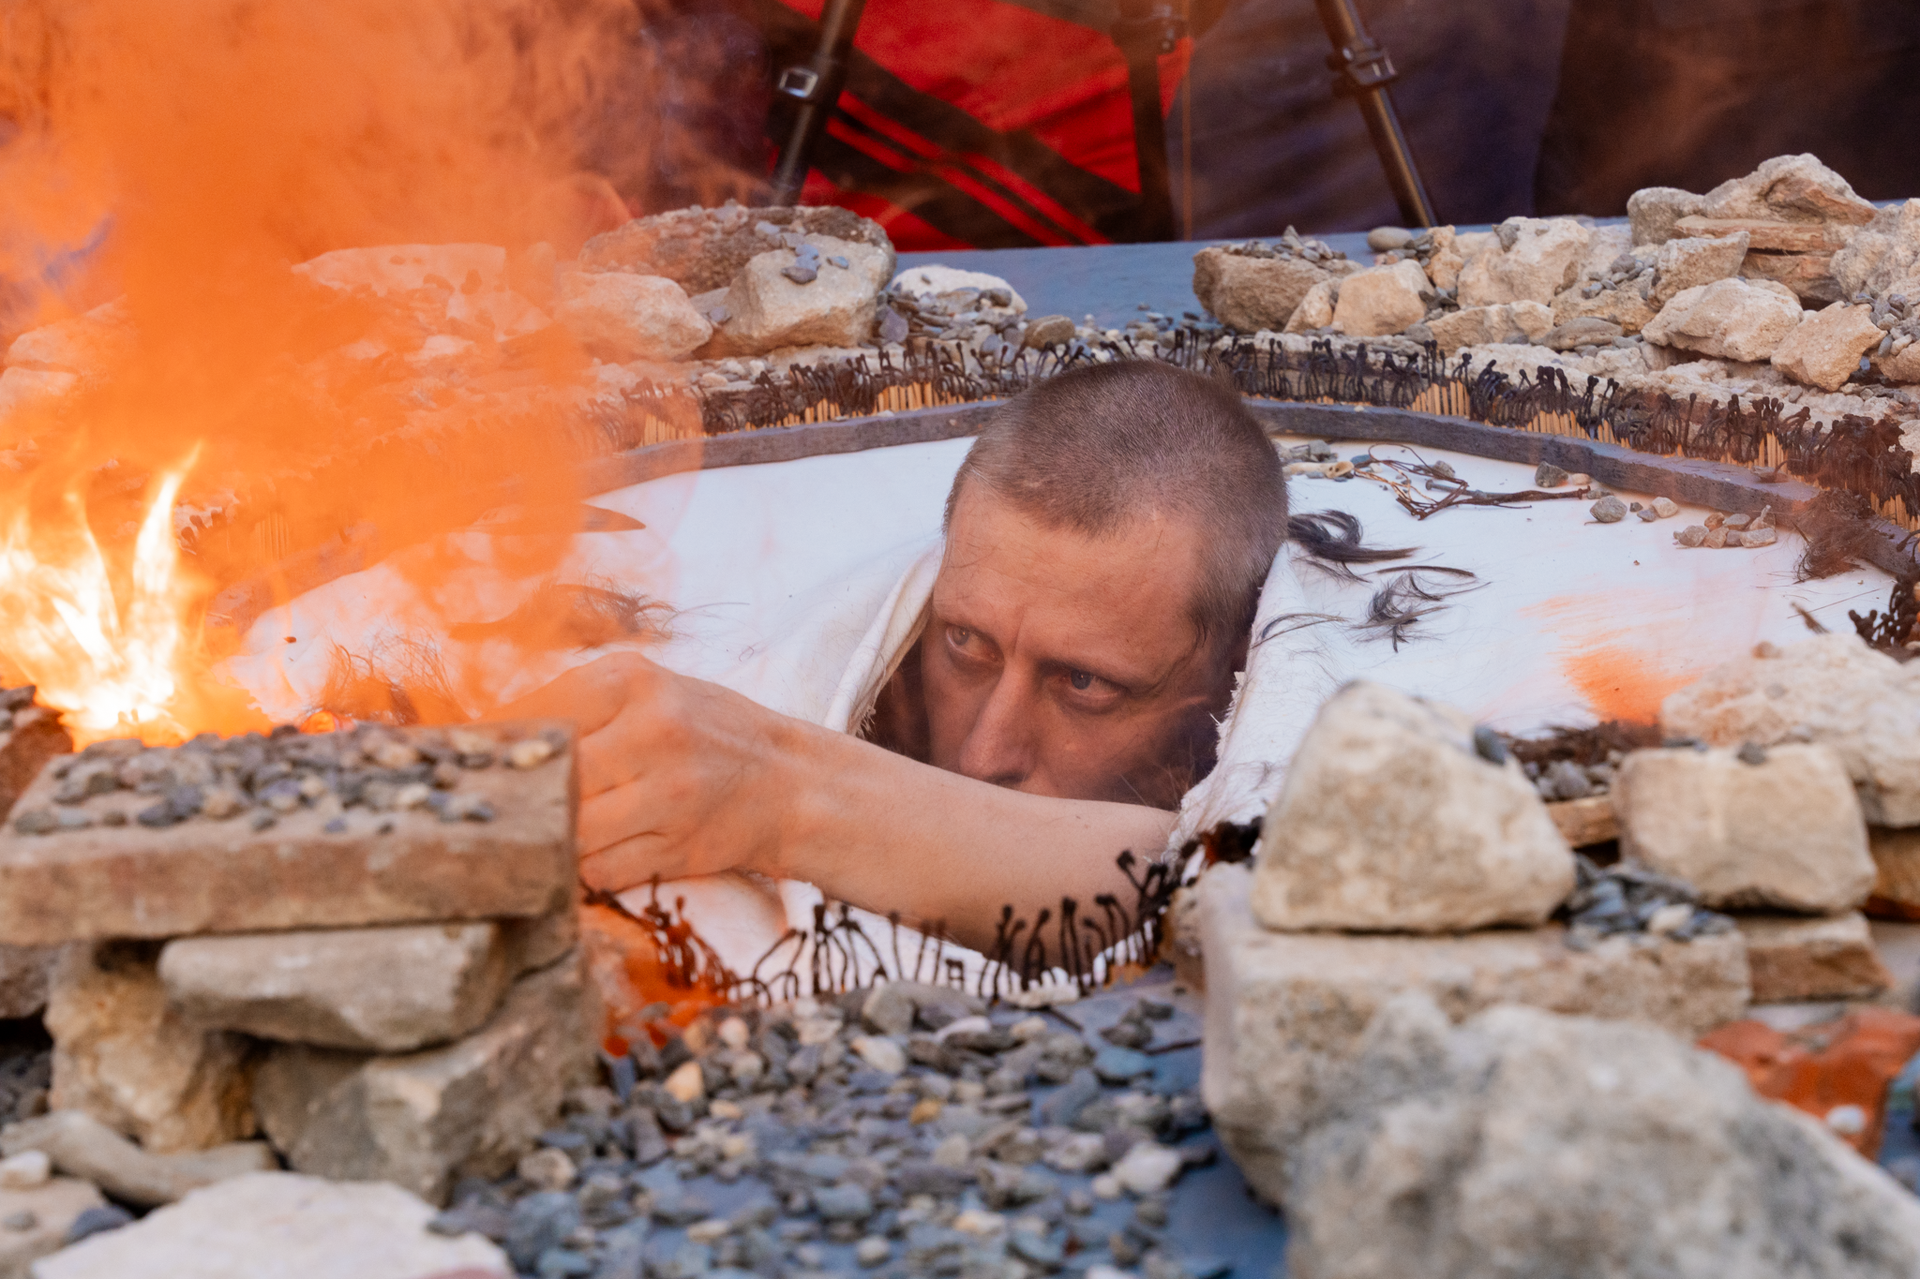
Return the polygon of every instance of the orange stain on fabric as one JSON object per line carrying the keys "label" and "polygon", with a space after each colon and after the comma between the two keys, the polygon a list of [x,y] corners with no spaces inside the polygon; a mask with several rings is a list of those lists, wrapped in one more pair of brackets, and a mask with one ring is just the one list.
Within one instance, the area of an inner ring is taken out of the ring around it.
{"label": "orange stain on fabric", "polygon": [[1669,694],[1695,681],[1701,672],[1693,669],[1675,671],[1663,669],[1657,660],[1644,652],[1620,645],[1606,645],[1562,654],[1561,665],[1570,681],[1586,699],[1599,721],[1619,720],[1631,723],[1655,723],[1659,720],[1660,704]]}

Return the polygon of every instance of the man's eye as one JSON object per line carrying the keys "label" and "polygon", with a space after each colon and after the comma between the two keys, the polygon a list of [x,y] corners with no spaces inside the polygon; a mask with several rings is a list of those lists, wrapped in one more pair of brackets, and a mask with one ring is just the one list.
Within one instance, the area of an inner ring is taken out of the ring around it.
{"label": "man's eye", "polygon": [[964,647],[972,640],[972,633],[968,628],[953,626],[948,626],[947,632],[950,643],[956,647]]}
{"label": "man's eye", "polygon": [[1085,691],[1091,688],[1095,680],[1094,676],[1088,672],[1077,670],[1071,670],[1068,675],[1069,682],[1072,688],[1079,691]]}

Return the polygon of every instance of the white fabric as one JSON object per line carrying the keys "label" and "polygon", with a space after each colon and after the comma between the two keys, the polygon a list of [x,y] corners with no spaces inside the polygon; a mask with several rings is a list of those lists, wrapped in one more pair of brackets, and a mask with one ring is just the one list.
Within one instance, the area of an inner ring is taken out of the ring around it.
{"label": "white fabric", "polygon": [[[1504,730],[1524,731],[1655,709],[1659,696],[1763,638],[1787,643],[1806,632],[1790,604],[1800,602],[1835,630],[1847,629],[1846,610],[1881,606],[1890,580],[1875,570],[1795,586],[1796,536],[1764,550],[1678,550],[1671,533],[1705,514],[1689,508],[1670,520],[1595,525],[1582,501],[1542,502],[1527,510],[1456,509],[1417,523],[1372,481],[1292,480],[1294,510],[1343,509],[1360,517],[1370,544],[1419,547],[1413,561],[1472,570],[1482,585],[1419,622],[1401,648],[1354,627],[1377,583],[1347,584],[1287,552],[1277,560],[1263,592],[1255,633],[1283,615],[1328,614],[1342,620],[1282,629],[1256,646],[1223,733],[1219,767],[1185,799],[1175,844],[1219,820],[1255,817],[1277,789],[1293,750],[1319,706],[1340,683],[1362,676],[1458,706]],[[647,523],[645,532],[582,535],[552,577],[565,581],[600,580],[661,599],[678,611],[670,638],[645,645],[648,656],[681,673],[717,682],[783,713],[843,731],[860,725],[880,687],[913,641],[938,568],[942,503],[969,439],[668,476],[593,499]],[[465,534],[311,591],[257,622],[231,670],[275,718],[296,718],[316,706],[334,647],[376,655],[396,637],[435,642],[453,669],[473,669],[491,697],[517,697],[607,649],[530,657],[497,640],[466,646],[445,639],[447,624],[506,615],[533,586],[498,567],[490,540]],[[694,921],[732,966],[747,970],[786,925],[805,928],[820,894],[807,884],[768,885],[727,876],[667,885],[662,898],[685,896]],[[1511,491],[1531,487],[1531,468],[1426,450],[1427,460],[1446,460],[1476,488]]]}

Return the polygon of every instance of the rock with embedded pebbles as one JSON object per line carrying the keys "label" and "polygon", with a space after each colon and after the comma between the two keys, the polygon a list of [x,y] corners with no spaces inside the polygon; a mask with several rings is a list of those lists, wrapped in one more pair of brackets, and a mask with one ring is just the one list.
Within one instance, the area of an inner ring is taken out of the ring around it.
{"label": "rock with embedded pebbles", "polygon": [[1872,320],[1869,306],[1837,302],[1808,316],[1780,343],[1771,356],[1772,365],[1795,380],[1830,392],[1839,389],[1859,368],[1861,357],[1884,338],[1883,332]]}
{"label": "rock with embedded pebbles", "polygon": [[1618,325],[1624,334],[1639,333],[1655,316],[1658,310],[1648,302],[1641,283],[1627,282],[1614,287],[1602,288],[1591,296],[1582,288],[1568,289],[1556,295],[1551,304],[1550,316],[1554,326],[1565,325],[1583,319],[1591,319]]}
{"label": "rock with embedded pebbles", "polygon": [[491,921],[339,930],[319,930],[176,939],[162,949],[158,969],[172,1005],[191,1022],[213,1029],[241,1032],[257,1038],[369,1052],[404,1052],[450,1041],[479,1027],[495,1010],[508,982],[508,955],[501,928]]}
{"label": "rock with embedded pebbles", "polygon": [[[798,261],[796,252],[785,248],[768,251],[751,259],[733,281],[728,294],[729,320],[720,328],[729,354],[759,355],[784,347],[814,345],[857,347],[873,338],[880,291],[887,285],[894,265],[893,252],[828,236],[813,236],[806,240],[826,263],[810,283],[797,283],[784,272]],[[834,259],[845,259],[847,267],[835,266]]]}
{"label": "rock with embedded pebbles", "polygon": [[164,986],[157,973],[155,947],[139,943],[83,943],[65,948],[52,976],[45,1021],[54,1043],[51,1107],[84,1111],[157,1153],[203,1149],[253,1135],[248,1083],[250,1047],[242,1037],[197,1026],[169,1006]]}
{"label": "rock with embedded pebbles", "polygon": [[1423,319],[1427,310],[1425,297],[1431,294],[1432,286],[1417,262],[1402,261],[1390,265],[1365,269],[1342,279],[1333,322],[1349,337],[1372,337],[1393,334]]}
{"label": "rock with embedded pebbles", "polygon": [[1642,330],[1645,339],[1658,345],[1679,347],[1718,358],[1750,362],[1768,359],[1802,320],[1800,300],[1786,287],[1770,282],[1733,278],[1687,289],[1674,296]]}
{"label": "rock with embedded pebbles", "polygon": [[1470,258],[1458,282],[1458,299],[1462,308],[1520,301],[1547,303],[1573,283],[1589,241],[1589,229],[1570,219],[1510,218],[1497,229],[1501,245]]}
{"label": "rock with embedded pebbles", "polygon": [[1793,740],[1826,744],[1838,754],[1854,786],[1867,822],[1882,827],[1920,826],[1920,665],[1901,663],[1869,647],[1855,635],[1835,634],[1812,637],[1781,649],[1769,646],[1716,668],[1700,680],[1670,695],[1661,706],[1661,726],[1668,737],[1687,737],[1736,748],[1749,741],[1766,746]]}
{"label": "rock with embedded pebbles", "polygon": [[1570,851],[1516,760],[1494,762],[1477,751],[1474,723],[1458,711],[1363,681],[1347,685],[1324,705],[1301,743],[1280,795],[1265,818],[1252,907],[1265,926],[1283,929],[1346,928],[1440,932],[1505,923],[1542,923],[1573,887],[1574,870]]}
{"label": "rock with embedded pebbles", "polygon": [[1324,1118],[1290,1154],[1296,1192],[1287,1200],[1289,1273],[1354,1279],[1483,1279],[1487,1276],[1608,1275],[1709,1279],[1730,1275],[1839,1275],[1883,1279],[1920,1273],[1920,1202],[1811,1118],[1756,1096],[1737,1066],[1657,1030],[1515,1007],[1493,1008],[1456,1028],[1431,1002],[1412,995],[1381,1012],[1366,1030],[1364,1049],[1322,1100]]}
{"label": "rock with embedded pebbles", "polygon": [[1423,991],[1458,1019],[1497,1003],[1520,1003],[1562,1012],[1652,1023],[1691,1037],[1746,1013],[1749,979],[1743,939],[1732,931],[1682,941],[1643,935],[1606,937],[1576,951],[1558,926],[1528,931],[1492,930],[1456,936],[1420,937],[1274,932],[1259,925],[1250,907],[1251,871],[1230,864],[1207,870],[1196,890],[1205,964],[1206,1018],[1202,1090],[1220,1136],[1251,1184],[1268,1197],[1286,1200],[1287,1157],[1313,1122],[1323,1091],[1356,1051],[1366,1022],[1387,1002],[1404,991]]}
{"label": "rock with embedded pebbles", "polygon": [[1865,826],[1844,766],[1835,752],[1823,746],[1793,744],[1739,751],[1685,747],[1632,751],[1619,767],[1613,789],[1623,854],[1695,885],[1706,905],[1722,908],[1769,908],[1821,913],[1854,909],[1866,899],[1875,878]]}

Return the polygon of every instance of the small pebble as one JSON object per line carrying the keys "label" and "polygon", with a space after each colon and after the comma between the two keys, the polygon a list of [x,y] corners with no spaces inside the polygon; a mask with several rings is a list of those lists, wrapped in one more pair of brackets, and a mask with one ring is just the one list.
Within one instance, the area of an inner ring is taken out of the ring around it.
{"label": "small pebble", "polygon": [[1596,501],[1590,508],[1590,514],[1595,521],[1605,524],[1620,522],[1628,513],[1628,508],[1617,496],[1609,494]]}
{"label": "small pebble", "polygon": [[1089,1188],[1094,1198],[1102,1200],[1112,1200],[1120,1198],[1124,1192],[1121,1182],[1111,1173],[1102,1173],[1091,1179]]}
{"label": "small pebble", "polygon": [[1658,518],[1670,518],[1679,513],[1679,506],[1672,499],[1663,496],[1655,498],[1651,504],[1651,508]]}
{"label": "small pebble", "polygon": [[1709,534],[1710,530],[1701,525],[1689,525],[1675,532],[1674,537],[1676,543],[1681,547],[1696,548],[1704,544]]}
{"label": "small pebble", "polygon": [[573,1184],[577,1174],[575,1163],[565,1151],[548,1147],[541,1147],[530,1152],[519,1160],[516,1170],[520,1178],[541,1189],[551,1191],[565,1190]]}
{"label": "small pebble", "polygon": [[50,1157],[44,1151],[30,1150],[0,1160],[0,1190],[18,1191],[31,1189],[45,1184],[51,1178],[52,1168]]}
{"label": "small pebble", "polygon": [[1536,487],[1544,489],[1559,487],[1567,482],[1568,472],[1561,468],[1550,463],[1542,462],[1537,466],[1534,481]]}
{"label": "small pebble", "polygon": [[517,769],[530,769],[544,762],[555,754],[554,746],[543,738],[530,738],[511,744],[504,753],[508,766]]}
{"label": "small pebble", "polygon": [[12,1232],[22,1232],[34,1229],[40,1223],[36,1214],[30,1210],[21,1210],[10,1214],[0,1220],[0,1226]]}
{"label": "small pebble", "polygon": [[110,1204],[84,1210],[75,1218],[65,1237],[65,1243],[69,1246],[89,1237],[127,1225],[134,1220],[132,1213],[118,1205]]}
{"label": "small pebble", "polygon": [[705,1096],[704,1078],[698,1061],[686,1061],[674,1070],[662,1084],[662,1088],[675,1100],[689,1104]]}
{"label": "small pebble", "polygon": [[871,1235],[862,1238],[855,1246],[855,1262],[863,1268],[873,1268],[885,1263],[892,1254],[892,1246],[886,1239]]}

